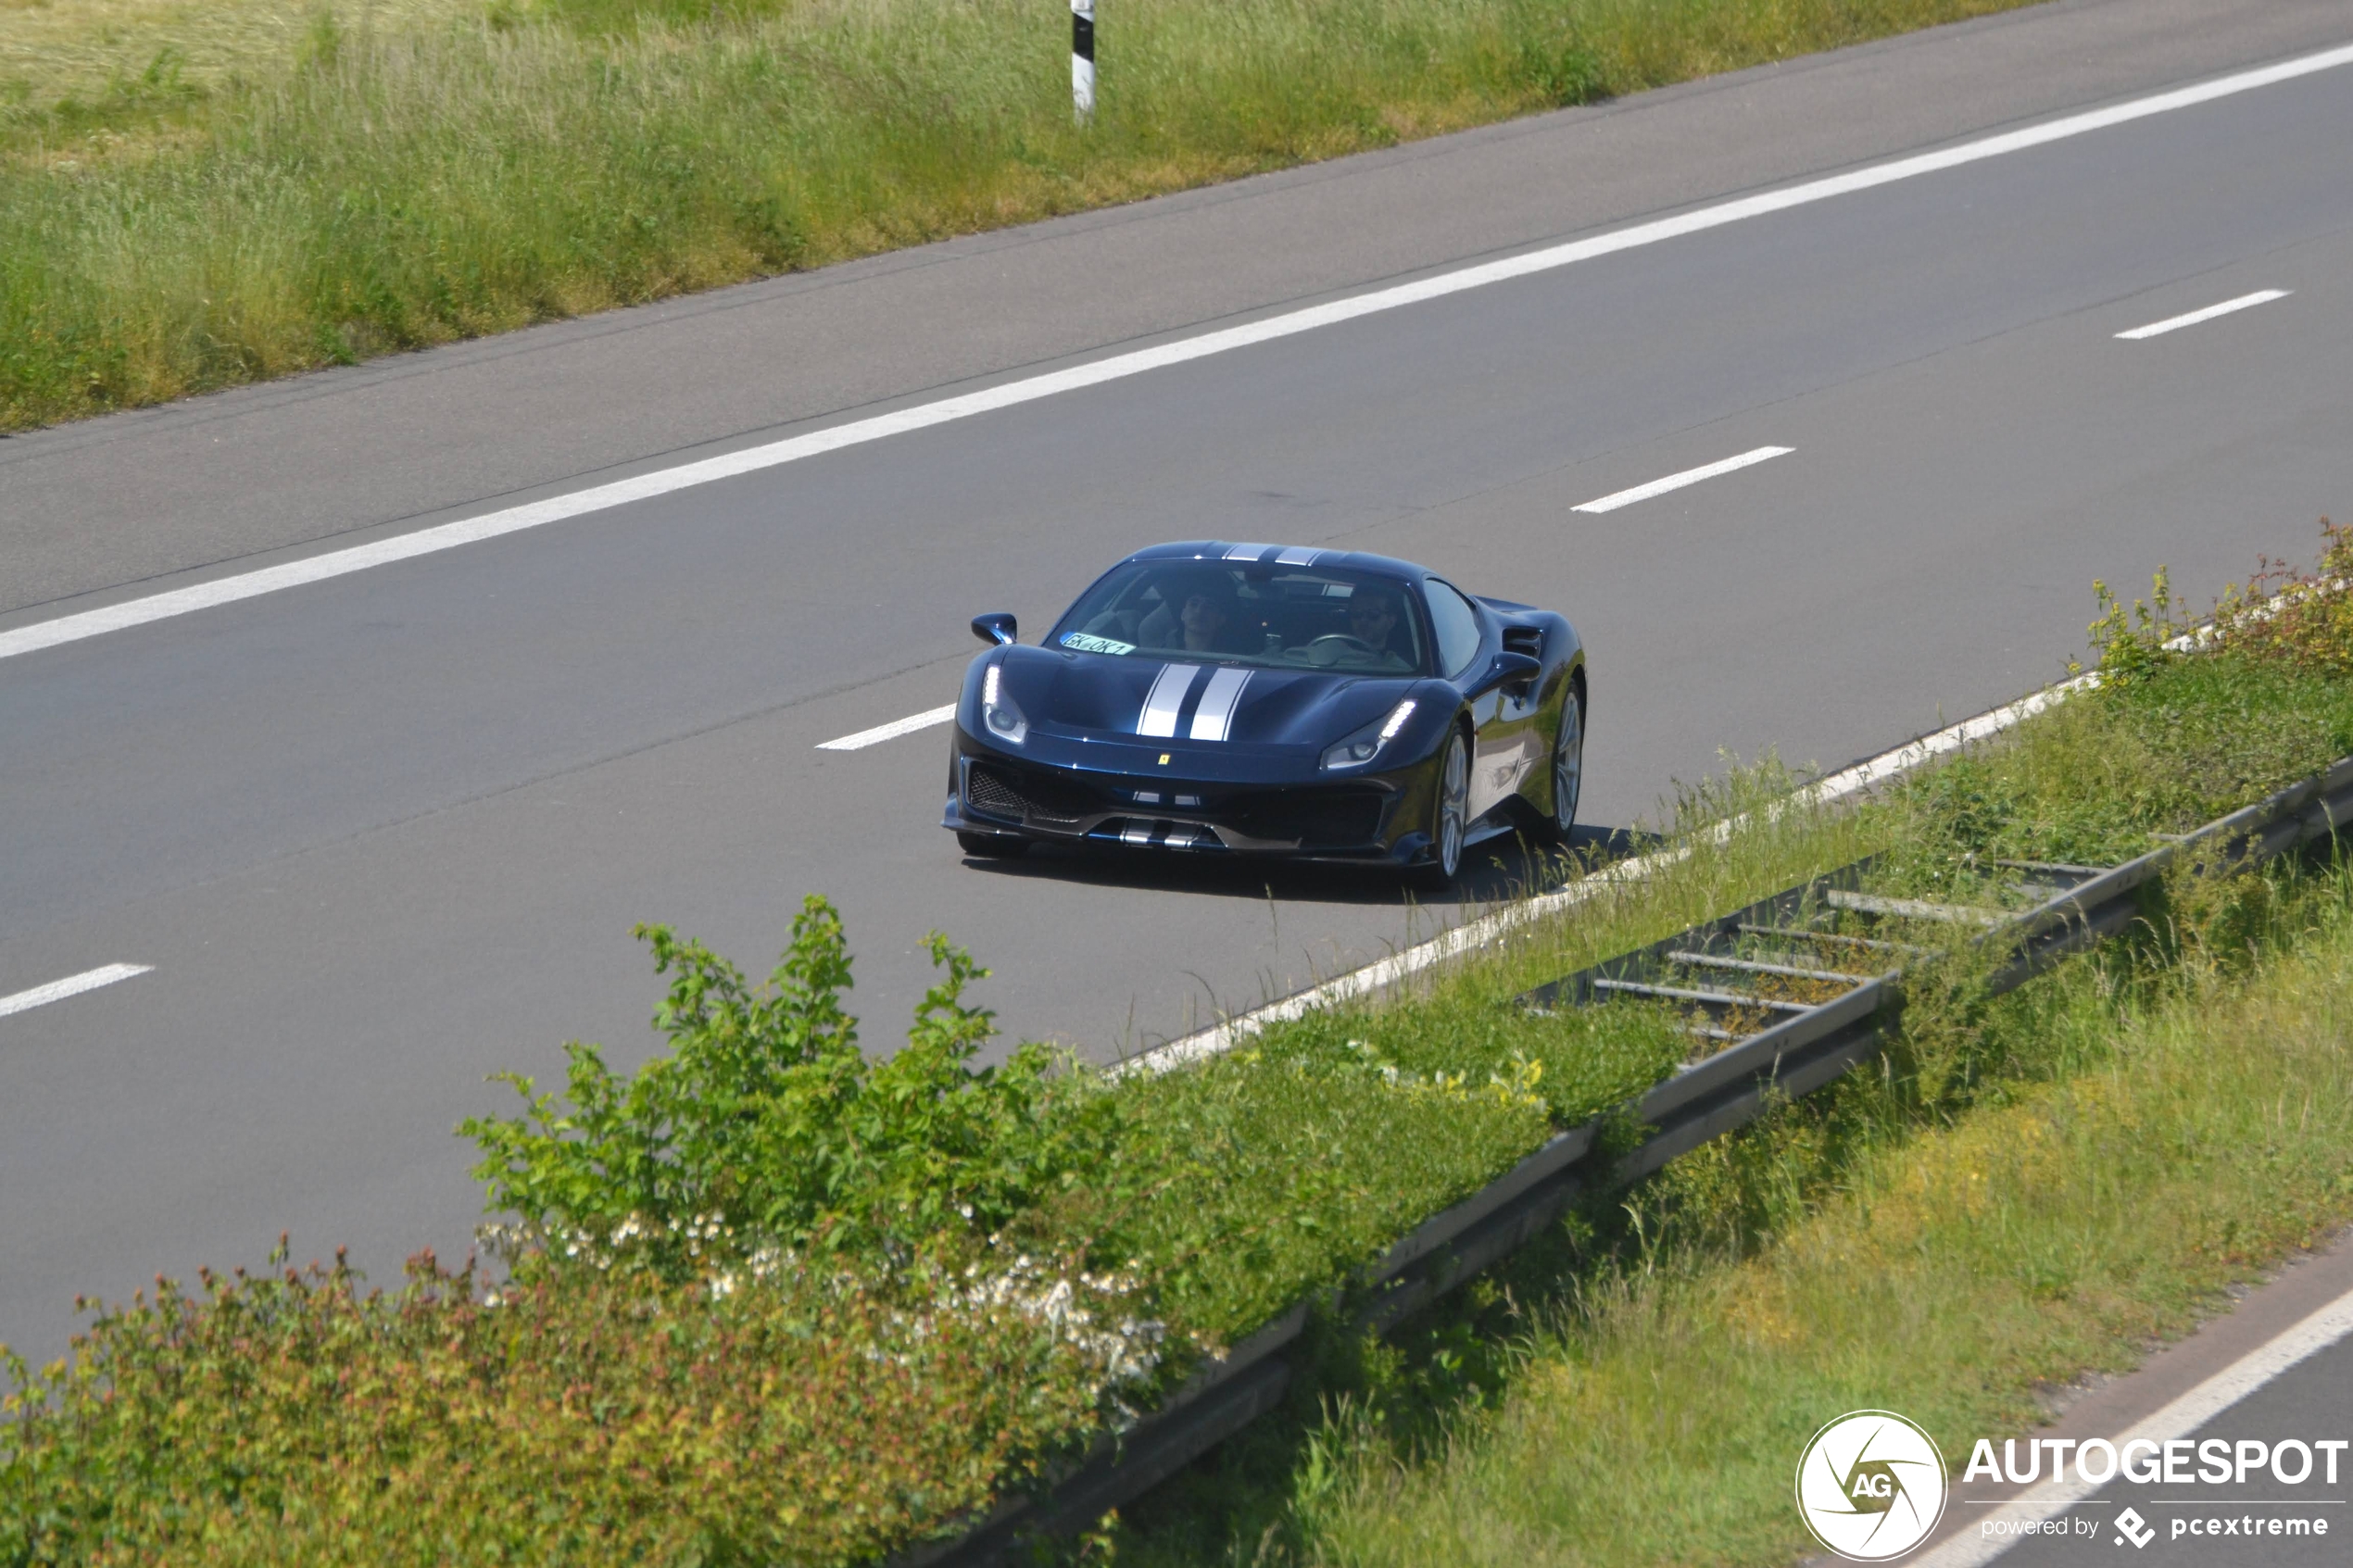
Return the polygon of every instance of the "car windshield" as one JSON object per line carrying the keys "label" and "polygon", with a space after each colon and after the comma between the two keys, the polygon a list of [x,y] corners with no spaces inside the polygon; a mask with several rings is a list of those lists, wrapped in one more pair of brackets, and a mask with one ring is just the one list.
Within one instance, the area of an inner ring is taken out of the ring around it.
{"label": "car windshield", "polygon": [[1048,638],[1052,646],[1114,656],[1189,653],[1225,662],[1257,666],[1403,674],[1427,672],[1428,641],[1422,608],[1411,585],[1395,578],[1353,571],[1185,559],[1129,562],[1106,575],[1074,605]]}

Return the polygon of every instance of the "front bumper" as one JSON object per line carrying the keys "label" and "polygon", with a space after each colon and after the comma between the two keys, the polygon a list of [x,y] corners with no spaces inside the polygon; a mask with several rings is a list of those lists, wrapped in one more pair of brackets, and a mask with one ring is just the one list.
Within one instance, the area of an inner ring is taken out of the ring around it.
{"label": "front bumper", "polygon": [[1302,783],[1182,777],[1184,757],[1173,755],[1170,767],[1145,773],[1126,770],[1044,765],[977,743],[959,726],[942,826],[963,833],[993,834],[1042,842],[1085,843],[1201,853],[1400,863],[1413,859],[1428,846],[1425,832],[1399,832],[1400,824],[1420,820],[1410,809],[1411,775],[1392,773]]}

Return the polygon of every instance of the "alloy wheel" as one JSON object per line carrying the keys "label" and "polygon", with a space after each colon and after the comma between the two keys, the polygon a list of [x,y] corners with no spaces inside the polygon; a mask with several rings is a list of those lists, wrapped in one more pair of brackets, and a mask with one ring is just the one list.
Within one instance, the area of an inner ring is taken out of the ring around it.
{"label": "alloy wheel", "polygon": [[1581,696],[1572,684],[1564,699],[1553,760],[1554,812],[1556,828],[1563,841],[1567,839],[1574,824],[1581,790],[1581,758],[1583,740]]}
{"label": "alloy wheel", "polygon": [[1458,732],[1450,740],[1442,767],[1432,849],[1441,876],[1451,880],[1459,868],[1466,830],[1468,759],[1463,737]]}

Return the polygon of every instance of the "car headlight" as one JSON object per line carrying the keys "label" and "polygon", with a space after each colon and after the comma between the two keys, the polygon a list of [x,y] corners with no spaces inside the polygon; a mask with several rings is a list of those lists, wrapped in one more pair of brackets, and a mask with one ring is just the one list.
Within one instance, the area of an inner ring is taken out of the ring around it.
{"label": "car headlight", "polygon": [[1008,694],[1001,689],[1000,666],[992,662],[986,670],[981,702],[981,717],[985,727],[991,735],[1009,744],[1020,745],[1025,741],[1028,727],[1025,717]]}
{"label": "car headlight", "polygon": [[1352,770],[1366,766],[1378,757],[1402,730],[1415,710],[1416,703],[1412,698],[1401,702],[1381,720],[1362,729],[1329,747],[1322,755],[1320,765],[1324,771]]}

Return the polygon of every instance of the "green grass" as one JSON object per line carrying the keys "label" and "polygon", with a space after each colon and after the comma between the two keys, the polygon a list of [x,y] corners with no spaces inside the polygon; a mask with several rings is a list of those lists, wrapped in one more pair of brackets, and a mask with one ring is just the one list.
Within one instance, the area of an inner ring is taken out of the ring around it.
{"label": "green grass", "polygon": [[12,1],[0,10],[0,430],[19,429],[1210,182],[2009,7],[2018,0],[1157,0],[1101,16],[1101,109],[1088,131],[1070,123],[1066,8],[1059,0],[238,0],[215,7],[118,0]]}
{"label": "green grass", "polygon": [[2353,1215],[2353,876],[2282,871],[2266,881],[2261,938],[2158,972],[2123,960],[2075,966],[2008,1000],[1975,1024],[1981,1048],[2007,1058],[1970,1107],[1921,1131],[1891,1085],[1866,1078],[1680,1162],[1630,1204],[1631,1222],[1541,1278],[1523,1273],[1511,1314],[1491,1289],[1488,1329],[1511,1335],[1482,1398],[1429,1378],[1356,1376],[1331,1418],[1294,1434],[1252,1512],[1228,1471],[1223,1504],[1140,1510],[1120,1562],[1258,1561],[1340,1565],[1786,1563],[1810,1549],[1786,1493],[1797,1452],[1821,1421],[1851,1408],[1894,1408],[1922,1422],[1953,1456],[1980,1436],[2026,1432],[2040,1421],[2038,1393],[2093,1373],[2120,1373],[2224,1302],[2222,1292]]}

